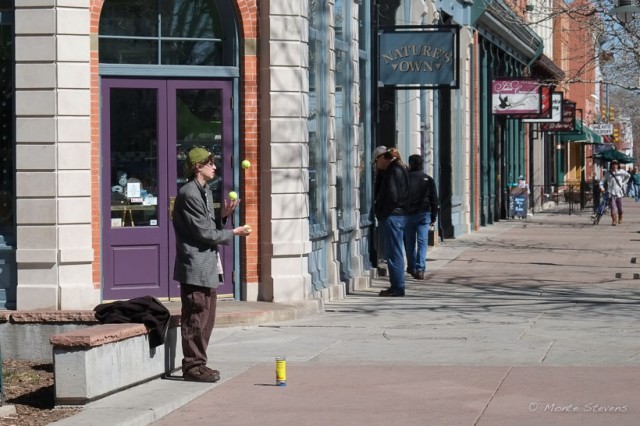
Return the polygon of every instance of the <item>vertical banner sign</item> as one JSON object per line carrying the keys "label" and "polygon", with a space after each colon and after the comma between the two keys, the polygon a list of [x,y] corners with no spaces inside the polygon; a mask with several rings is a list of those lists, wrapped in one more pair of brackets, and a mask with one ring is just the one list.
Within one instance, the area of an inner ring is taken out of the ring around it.
{"label": "vertical banner sign", "polygon": [[541,85],[541,89],[540,93],[541,97],[541,109],[539,114],[526,114],[518,115],[517,119],[518,118],[523,119],[550,119],[552,116],[552,97],[553,87],[546,85]]}
{"label": "vertical banner sign", "polygon": [[494,115],[504,115],[515,116],[523,115],[540,114],[541,108],[541,89],[542,85],[539,81],[530,79],[519,79],[497,78],[492,81],[492,110]]}
{"label": "vertical banner sign", "polygon": [[562,118],[562,110],[563,96],[562,92],[554,92],[551,96],[551,114],[550,118],[538,118],[524,119],[523,122],[528,123],[559,123]]}
{"label": "vertical banner sign", "polygon": [[447,26],[401,26],[391,27],[387,29],[381,28],[378,33],[378,86],[390,86],[398,89],[441,88],[459,88],[458,43],[459,26]]}

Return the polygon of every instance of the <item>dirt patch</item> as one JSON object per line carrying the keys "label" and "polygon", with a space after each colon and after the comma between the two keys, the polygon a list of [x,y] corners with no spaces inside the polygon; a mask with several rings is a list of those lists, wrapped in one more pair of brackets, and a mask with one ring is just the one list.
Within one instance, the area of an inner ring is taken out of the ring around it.
{"label": "dirt patch", "polygon": [[13,405],[16,410],[16,414],[6,417],[0,417],[0,426],[43,426],[53,422],[73,415],[79,412],[80,408],[55,407],[53,365],[27,361],[6,360],[2,362],[3,384],[5,399],[4,405]]}

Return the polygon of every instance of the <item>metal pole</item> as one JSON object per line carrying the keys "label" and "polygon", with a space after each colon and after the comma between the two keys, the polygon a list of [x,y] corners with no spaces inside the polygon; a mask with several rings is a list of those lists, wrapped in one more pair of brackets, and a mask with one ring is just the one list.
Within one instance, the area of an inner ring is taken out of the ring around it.
{"label": "metal pole", "polygon": [[3,372],[2,363],[3,365],[2,358],[2,354],[1,345],[0,348],[0,406],[4,405],[5,400],[5,396],[3,382],[4,375]]}

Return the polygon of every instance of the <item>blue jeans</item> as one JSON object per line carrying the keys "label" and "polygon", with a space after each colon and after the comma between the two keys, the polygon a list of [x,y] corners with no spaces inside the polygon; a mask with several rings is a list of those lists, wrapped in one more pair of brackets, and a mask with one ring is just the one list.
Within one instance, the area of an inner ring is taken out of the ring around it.
{"label": "blue jeans", "polygon": [[425,263],[427,250],[429,226],[431,222],[431,212],[426,212],[408,216],[405,228],[404,239],[405,250],[407,259],[407,268],[409,272],[426,271]]}
{"label": "blue jeans", "polygon": [[404,294],[405,289],[404,282],[404,260],[403,237],[407,216],[399,215],[392,215],[386,218],[381,219],[379,224],[383,233],[385,252],[389,274],[390,284],[390,291],[396,293]]}

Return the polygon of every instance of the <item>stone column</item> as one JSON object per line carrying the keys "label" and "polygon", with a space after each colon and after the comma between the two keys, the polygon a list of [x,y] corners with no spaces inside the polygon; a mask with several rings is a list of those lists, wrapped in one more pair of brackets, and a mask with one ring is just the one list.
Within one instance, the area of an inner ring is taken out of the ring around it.
{"label": "stone column", "polygon": [[90,309],[99,302],[99,290],[93,286],[91,269],[93,256],[91,232],[91,197],[100,195],[91,193],[92,186],[90,144],[90,82],[89,3],[85,0],[44,0],[36,2],[16,2],[15,22],[16,42],[16,196],[17,249],[16,258],[18,268],[17,309]]}

